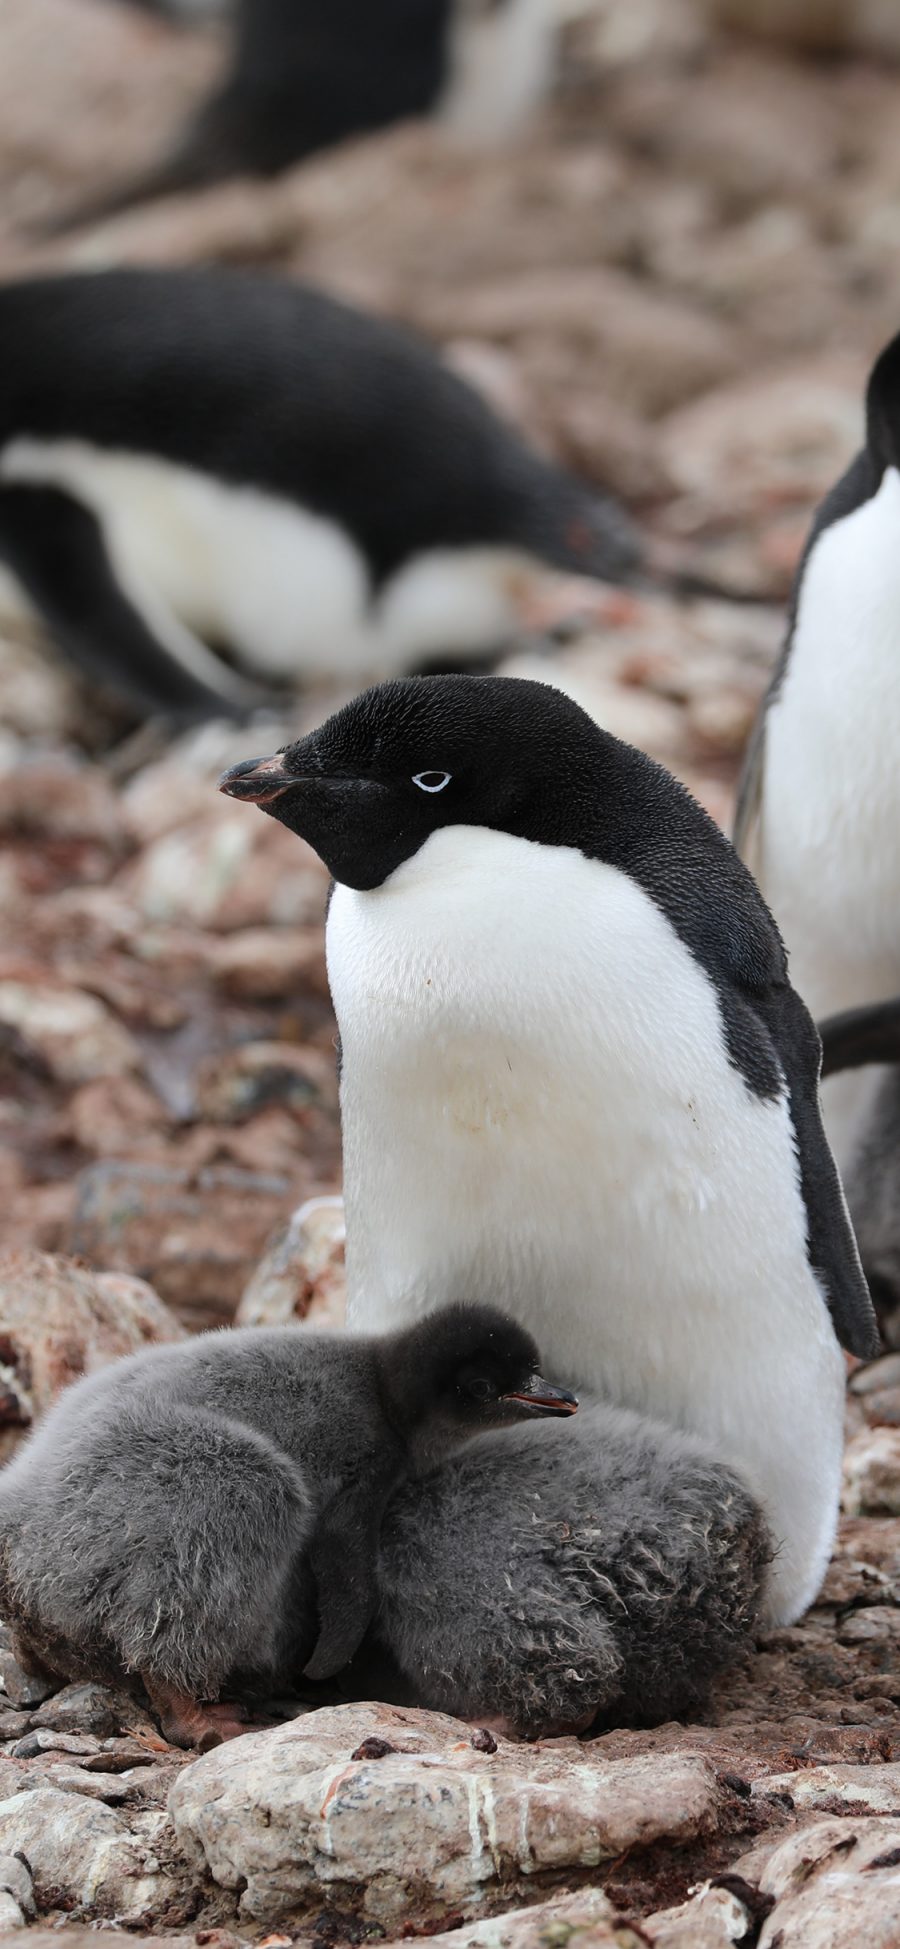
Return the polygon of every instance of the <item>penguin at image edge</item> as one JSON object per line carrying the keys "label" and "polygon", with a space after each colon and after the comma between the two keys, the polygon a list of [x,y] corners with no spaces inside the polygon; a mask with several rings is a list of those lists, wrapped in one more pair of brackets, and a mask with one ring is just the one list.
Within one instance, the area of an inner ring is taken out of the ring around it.
{"label": "penguin at image edge", "polygon": [[[794,985],[817,1020],[890,999],[900,991],[900,901],[898,897],[897,835],[900,830],[900,414],[900,334],[877,358],[867,386],[865,444],[817,511],[796,578],[786,639],[748,747],[739,793],[734,836],[784,936]],[[881,1078],[875,1070],[831,1077],[822,1089],[826,1127],[841,1170],[848,1178]]]}
{"label": "penguin at image edge", "polygon": [[768,1623],[792,1621],[816,1595],[834,1538],[843,1450],[844,1347],[865,1357],[879,1346],[875,1320],[818,1106],[819,1037],[788,979],[780,937],[748,872],[710,817],[662,766],[608,734],[553,687],[508,678],[405,679],[373,688],[275,757],[236,765],[221,782],[225,793],[257,803],[317,849],[336,881],[327,916],[327,962],[340,1039],[349,1316],[355,1327],[391,1325],[441,1304],[449,1291],[487,1290],[538,1335],[552,1375],[701,1437],[739,1470],[763,1506],[776,1549],[765,1602]]}

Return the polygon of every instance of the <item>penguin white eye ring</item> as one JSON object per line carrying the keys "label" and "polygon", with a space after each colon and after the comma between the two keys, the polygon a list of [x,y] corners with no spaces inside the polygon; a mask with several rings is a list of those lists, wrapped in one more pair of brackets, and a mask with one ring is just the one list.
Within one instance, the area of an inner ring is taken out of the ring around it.
{"label": "penguin white eye ring", "polygon": [[450,781],[452,775],[448,772],[443,772],[436,770],[427,770],[413,776],[412,782],[421,790],[433,794],[442,791]]}

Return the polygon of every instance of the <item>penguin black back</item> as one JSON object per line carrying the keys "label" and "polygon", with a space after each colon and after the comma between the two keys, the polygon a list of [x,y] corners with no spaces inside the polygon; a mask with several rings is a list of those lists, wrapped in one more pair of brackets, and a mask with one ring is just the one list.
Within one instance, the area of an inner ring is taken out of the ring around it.
{"label": "penguin black back", "polygon": [[307,670],[401,668],[430,657],[494,652],[515,633],[533,581],[558,571],[618,579],[632,574],[639,550],[620,509],[529,449],[470,388],[411,335],[315,291],[277,278],[207,268],[46,277],[0,288],[0,554],[74,660],[165,706],[208,714],[214,692],[232,709],[251,710],[261,697],[211,650],[220,644],[255,680],[294,681]]}
{"label": "penguin black back", "polygon": [[93,274],[42,278],[0,287],[0,455],[13,439],[89,441],[102,449],[149,452],[235,484],[259,487],[333,517],[360,538],[373,576],[379,583],[405,558],[432,546],[457,547],[493,540],[529,548],[566,570],[615,575],[633,566],[637,551],[624,523],[595,496],[525,447],[470,388],[410,334],[299,283],[216,268],[173,270],[128,269]]}

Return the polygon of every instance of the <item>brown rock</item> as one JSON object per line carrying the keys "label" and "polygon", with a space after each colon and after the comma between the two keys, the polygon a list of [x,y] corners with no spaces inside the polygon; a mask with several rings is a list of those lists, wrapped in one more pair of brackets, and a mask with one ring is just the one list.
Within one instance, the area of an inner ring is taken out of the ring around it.
{"label": "brown rock", "polygon": [[8,1251],[0,1254],[0,1360],[8,1378],[5,1402],[0,1405],[0,1455],[6,1460],[21,1432],[69,1382],[147,1344],[180,1339],[182,1330],[154,1291],[140,1279],[111,1275],[97,1275],[73,1261],[33,1251]]}
{"label": "brown rock", "polygon": [[543,274],[532,270],[469,290],[462,300],[443,292],[433,320],[436,331],[463,330],[506,345],[551,343],[557,360],[567,350],[571,364],[592,362],[601,388],[630,408],[654,418],[726,378],[739,365],[739,345],[722,324],[670,295],[652,294],[646,286],[622,272],[605,267]]}
{"label": "brown rock", "polygon": [[659,431],[663,459],[677,485],[720,515],[724,507],[732,524],[757,515],[773,505],[793,502],[805,510],[824,497],[862,441],[864,360],[828,358],[748,377],[705,393],[703,398],[669,415]]}
{"label": "brown rock", "polygon": [[115,851],[123,845],[120,806],[106,778],[100,769],[70,757],[55,754],[21,758],[14,764],[0,768],[0,832],[38,837],[94,839]]}
{"label": "brown rock", "polygon": [[222,800],[223,810],[207,812],[206,816],[167,832],[147,845],[139,857],[123,869],[117,884],[122,894],[152,923],[191,923],[222,930],[268,925],[303,925],[322,920],[327,888],[326,871],[305,843],[276,822],[257,819],[251,807],[230,807]]}
{"label": "brown rock", "polygon": [[72,1249],[90,1260],[147,1277],[180,1319],[193,1328],[226,1324],[231,1319],[242,1291],[272,1229],[291,1207],[291,1188],[287,1180],[236,1168],[214,1167],[199,1170],[195,1175],[162,1166],[122,1162],[97,1164],[81,1174],[71,1236]]}
{"label": "brown rock", "polygon": [[10,976],[0,979],[0,1022],[16,1032],[59,1082],[73,1084],[89,1081],[94,1077],[122,1076],[139,1065],[139,1052],[131,1036],[97,997],[46,978],[17,978]]}
{"label": "brown rock", "polygon": [[242,1120],[271,1104],[282,1103],[298,1112],[321,1101],[336,1109],[336,1078],[334,1061],[310,1045],[295,1045],[286,1042],[258,1041],[245,1043],[206,1060],[198,1069],[196,1081],[196,1110],[203,1119],[227,1123]]}
{"label": "brown rock", "polygon": [[165,1130],[168,1120],[164,1108],[152,1091],[132,1076],[101,1077],[78,1088],[68,1102],[68,1119],[74,1139],[82,1149],[103,1157],[129,1155],[145,1149],[153,1134]]}
{"label": "brown rock", "polygon": [[304,928],[249,928],[234,932],[217,944],[212,966],[217,979],[226,994],[238,1000],[266,1000],[296,997],[302,989],[311,989],[327,1000],[329,992],[325,967],[323,930],[321,924]]}

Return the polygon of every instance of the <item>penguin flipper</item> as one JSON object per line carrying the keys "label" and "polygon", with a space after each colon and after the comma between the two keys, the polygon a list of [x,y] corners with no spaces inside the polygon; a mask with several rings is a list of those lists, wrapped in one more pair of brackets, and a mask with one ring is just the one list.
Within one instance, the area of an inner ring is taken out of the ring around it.
{"label": "penguin flipper", "polygon": [[331,1678],[347,1664],[363,1640],[374,1613],[376,1602],[376,1557],[384,1498],[370,1493],[368,1486],[358,1485],[338,1493],[323,1513],[309,1551],[309,1562],[317,1589],[320,1626],[316,1647],[304,1668],[304,1675],[313,1681]]}
{"label": "penguin flipper", "polygon": [[847,1351],[863,1360],[875,1357],[882,1349],[879,1328],[856,1242],[840,1177],[824,1130],[818,1093],[819,1047],[817,1030],[801,998],[786,983],[780,1001],[777,1046],[789,1091],[802,1191],[806,1209],[809,1259],[821,1283],[838,1340]]}
{"label": "penguin flipper", "polygon": [[0,486],[0,560],[6,561],[41,614],[62,652],[91,682],[152,712],[195,720],[217,715],[248,715],[263,699],[216,659],[206,647],[178,626],[191,661],[208,665],[208,681],[158,638],[124,591],[112,565],[100,523],[90,509],[64,491],[53,487],[17,484]]}
{"label": "penguin flipper", "polygon": [[887,1001],[848,1010],[831,1016],[819,1024],[823,1052],[822,1077],[867,1065],[900,1061],[900,996]]}

